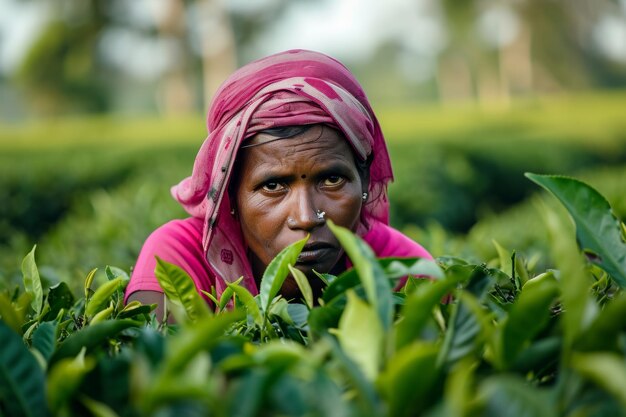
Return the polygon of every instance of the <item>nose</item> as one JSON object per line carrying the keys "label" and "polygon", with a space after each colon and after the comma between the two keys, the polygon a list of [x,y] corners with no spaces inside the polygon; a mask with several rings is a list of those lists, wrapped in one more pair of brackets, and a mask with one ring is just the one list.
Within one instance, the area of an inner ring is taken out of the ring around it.
{"label": "nose", "polygon": [[306,190],[301,190],[298,192],[294,192],[289,203],[291,207],[289,211],[291,215],[287,218],[287,226],[293,230],[299,230],[310,231],[324,224],[325,222],[325,213],[323,213],[323,207],[316,207],[313,192]]}

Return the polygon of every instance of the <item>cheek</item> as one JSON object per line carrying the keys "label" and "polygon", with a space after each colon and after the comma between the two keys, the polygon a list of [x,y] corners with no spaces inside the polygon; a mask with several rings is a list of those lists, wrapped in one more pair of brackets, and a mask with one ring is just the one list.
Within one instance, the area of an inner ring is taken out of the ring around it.
{"label": "cheek", "polygon": [[340,199],[331,202],[329,208],[332,207],[329,211],[332,220],[338,225],[354,230],[356,227],[360,218],[361,206],[361,198],[360,189],[355,192],[352,192]]}
{"label": "cheek", "polygon": [[245,203],[241,204],[246,197],[243,195],[239,202],[239,218],[244,240],[251,251],[258,257],[264,260],[268,258],[272,259],[274,250],[275,243],[280,221],[277,218],[274,211],[261,201],[253,196],[248,197]]}

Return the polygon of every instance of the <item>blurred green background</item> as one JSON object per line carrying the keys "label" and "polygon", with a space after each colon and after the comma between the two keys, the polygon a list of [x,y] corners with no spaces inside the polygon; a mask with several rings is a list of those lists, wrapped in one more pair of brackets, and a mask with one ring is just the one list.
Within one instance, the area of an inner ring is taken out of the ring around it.
{"label": "blurred green background", "polygon": [[523,177],[524,172],[570,174],[589,182],[607,197],[619,217],[626,219],[626,1],[586,1],[492,0],[457,2],[442,0],[229,1],[139,0],[0,0],[0,283],[18,282],[21,259],[36,242],[38,262],[44,279],[77,282],[92,268],[114,265],[129,271],[146,236],[158,225],[185,214],[169,195],[169,187],[190,173],[195,153],[205,136],[204,113],[217,86],[236,67],[267,54],[291,48],[317,49],[341,60],[357,75],[369,96],[387,139],[397,179],[390,188],[392,223],[431,250],[435,256],[452,255],[487,261],[496,256],[494,241],[534,262],[551,263],[545,252],[546,236],[534,196],[539,190]]}

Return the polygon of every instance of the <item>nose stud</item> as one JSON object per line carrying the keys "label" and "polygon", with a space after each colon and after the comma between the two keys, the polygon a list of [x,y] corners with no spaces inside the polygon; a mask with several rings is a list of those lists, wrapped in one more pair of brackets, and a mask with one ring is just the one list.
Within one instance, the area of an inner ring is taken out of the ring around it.
{"label": "nose stud", "polygon": [[324,218],[326,214],[325,212],[318,209],[315,214],[316,214],[317,221],[318,220],[324,220]]}

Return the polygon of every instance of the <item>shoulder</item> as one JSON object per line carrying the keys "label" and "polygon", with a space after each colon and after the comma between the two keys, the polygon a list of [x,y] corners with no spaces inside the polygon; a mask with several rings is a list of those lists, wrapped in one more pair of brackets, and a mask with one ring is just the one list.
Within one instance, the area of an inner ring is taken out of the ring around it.
{"label": "shoulder", "polygon": [[431,254],[421,245],[399,231],[390,226],[384,224],[380,222],[375,222],[367,233],[362,237],[372,248],[377,257],[419,257],[429,259],[433,258]]}
{"label": "shoulder", "polygon": [[173,220],[159,227],[150,234],[144,243],[133,270],[127,292],[127,296],[134,291],[145,290],[162,291],[156,279],[154,272],[156,265],[156,257],[180,267],[188,273],[198,288],[209,290],[212,280],[202,246],[202,236],[203,220],[194,218]]}
{"label": "shoulder", "polygon": [[198,241],[201,245],[201,238],[202,234],[203,222],[201,219],[191,217],[189,218],[172,220],[155,229],[149,236],[146,241],[146,243],[153,241],[156,242],[166,241],[187,240]]}

